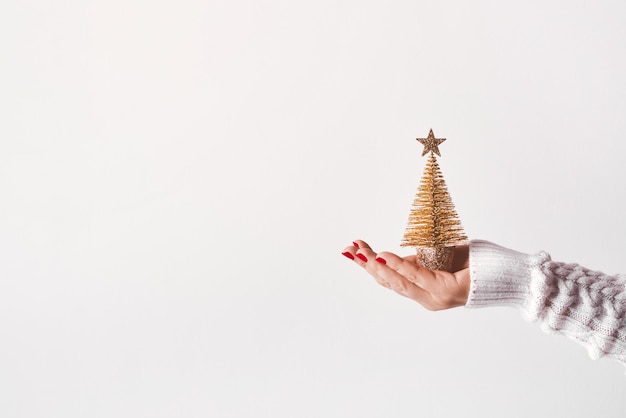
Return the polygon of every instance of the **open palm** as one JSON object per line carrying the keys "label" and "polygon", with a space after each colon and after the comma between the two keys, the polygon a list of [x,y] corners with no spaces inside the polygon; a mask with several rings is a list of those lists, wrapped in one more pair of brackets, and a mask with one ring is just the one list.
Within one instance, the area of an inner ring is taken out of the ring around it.
{"label": "open palm", "polygon": [[469,250],[467,246],[460,246],[455,248],[454,264],[452,269],[452,273],[444,271],[432,271],[420,265],[415,255],[402,257],[390,252],[375,253],[368,244],[361,240],[357,240],[350,246],[345,248],[343,255],[357,263],[373,276],[379,284],[394,291],[399,294],[414,300],[429,310],[436,311],[465,305],[468,297],[470,285],[469,264]]}

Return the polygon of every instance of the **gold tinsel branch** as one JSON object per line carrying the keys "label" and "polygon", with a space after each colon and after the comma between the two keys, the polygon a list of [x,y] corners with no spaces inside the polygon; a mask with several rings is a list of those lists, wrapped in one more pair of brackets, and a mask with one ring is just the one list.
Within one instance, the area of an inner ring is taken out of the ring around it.
{"label": "gold tinsel branch", "polygon": [[434,153],[431,152],[423,174],[422,179],[409,216],[409,221],[402,241],[401,246],[425,247],[432,248],[452,247],[464,243],[467,239],[462,227]]}

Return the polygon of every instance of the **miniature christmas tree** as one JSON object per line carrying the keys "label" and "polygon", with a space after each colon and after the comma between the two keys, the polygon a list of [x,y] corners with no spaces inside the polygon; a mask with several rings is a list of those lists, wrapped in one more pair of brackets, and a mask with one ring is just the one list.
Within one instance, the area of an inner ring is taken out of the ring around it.
{"label": "miniature christmas tree", "polygon": [[438,147],[446,138],[435,138],[432,128],[427,138],[416,139],[425,146],[421,156],[430,153],[413,206],[410,212],[408,224],[401,245],[417,247],[417,256],[421,265],[432,270],[444,270],[449,271],[452,265],[455,246],[462,244],[467,240],[452,201],[435,155],[441,156]]}

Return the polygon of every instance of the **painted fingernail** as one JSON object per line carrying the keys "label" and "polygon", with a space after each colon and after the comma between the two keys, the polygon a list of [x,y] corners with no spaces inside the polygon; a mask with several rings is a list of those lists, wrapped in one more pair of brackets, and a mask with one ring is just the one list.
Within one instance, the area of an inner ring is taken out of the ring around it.
{"label": "painted fingernail", "polygon": [[358,244],[359,243],[353,242],[353,244],[356,248],[360,248]]}
{"label": "painted fingernail", "polygon": [[348,252],[343,252],[342,254],[346,257],[350,259],[350,260],[354,260],[354,256],[350,253]]}
{"label": "painted fingernail", "polygon": [[377,257],[375,260],[380,263],[385,264],[387,264],[386,260],[380,257]]}
{"label": "painted fingernail", "polygon": [[357,257],[364,262],[367,262],[368,261],[366,257],[362,254],[358,253],[360,254],[356,254]]}

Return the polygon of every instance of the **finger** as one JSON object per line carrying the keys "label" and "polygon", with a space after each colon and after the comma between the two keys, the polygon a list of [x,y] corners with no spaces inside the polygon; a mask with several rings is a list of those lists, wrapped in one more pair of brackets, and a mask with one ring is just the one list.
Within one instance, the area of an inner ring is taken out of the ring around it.
{"label": "finger", "polygon": [[400,294],[416,301],[425,306],[430,304],[432,298],[429,292],[421,288],[406,277],[384,263],[379,253],[378,256],[373,262],[368,262],[365,267],[368,272],[380,283],[381,282],[387,283],[391,289]]}
{"label": "finger", "polygon": [[[367,268],[368,263],[376,263],[376,254],[371,250],[367,244],[361,241],[360,243],[363,247],[361,250],[353,246],[347,247],[346,251],[351,251],[351,249],[355,249],[354,253],[353,253],[355,262],[366,269],[371,275],[371,273]],[[377,283],[386,288],[390,289],[392,288],[390,284],[379,276],[375,275],[372,275],[377,282]]]}
{"label": "finger", "polygon": [[362,267],[364,266],[367,261],[367,259],[364,255],[358,256],[356,252],[360,248],[371,251],[371,247],[364,241],[360,240],[355,240],[352,246],[348,246],[343,250],[342,254],[349,259],[354,261]]}
{"label": "finger", "polygon": [[347,258],[354,261],[355,260],[356,252],[357,248],[353,246],[348,246],[342,251],[342,255],[343,255]]}
{"label": "finger", "polygon": [[391,277],[383,271],[385,267],[381,263],[374,258],[374,261],[369,261],[363,266],[368,273],[375,279],[377,283],[395,292],[404,296],[407,296],[407,292],[408,282],[402,280],[402,278],[395,277]]}
{"label": "finger", "polygon": [[364,241],[360,240],[355,240],[353,243],[353,245],[357,248],[363,249],[367,249],[371,250],[371,246]]}
{"label": "finger", "polygon": [[386,261],[387,266],[422,289],[427,290],[431,287],[435,276],[433,272],[415,263],[415,259],[410,257],[404,258],[400,257],[393,253],[389,252],[381,252],[377,256]]}
{"label": "finger", "polygon": [[355,252],[355,261],[364,268],[367,264],[371,262],[375,262],[376,257],[376,253],[368,247],[364,248],[358,248]]}
{"label": "finger", "polygon": [[388,288],[401,295],[409,298],[419,303],[427,309],[432,310],[433,306],[432,296],[425,290],[421,288],[393,269],[385,264],[386,260],[380,256],[385,254],[390,258],[394,257],[397,259],[402,260],[401,258],[392,253],[383,253],[377,254],[373,251],[369,248],[361,248],[356,250],[355,255],[355,261],[367,270],[381,286]]}

